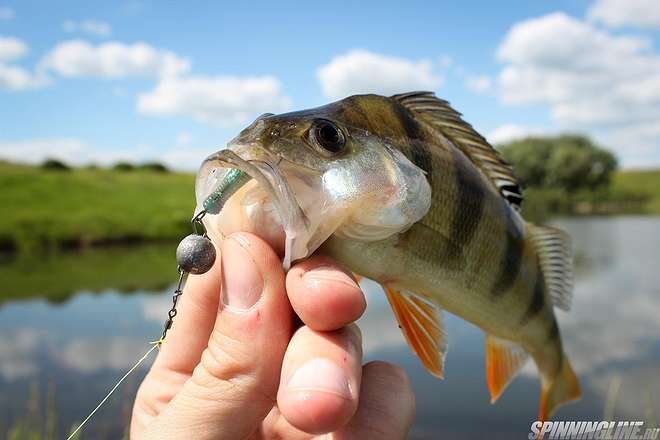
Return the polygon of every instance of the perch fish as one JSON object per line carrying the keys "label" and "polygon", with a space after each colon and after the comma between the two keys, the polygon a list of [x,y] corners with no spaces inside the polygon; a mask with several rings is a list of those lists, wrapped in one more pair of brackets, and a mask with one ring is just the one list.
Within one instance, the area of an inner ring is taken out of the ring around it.
{"label": "perch fish", "polygon": [[204,224],[212,241],[239,230],[253,232],[270,242],[282,255],[285,268],[317,251],[330,255],[357,274],[381,283],[407,341],[429,372],[442,379],[447,340],[442,321],[443,309],[480,327],[486,334],[486,374],[492,402],[496,401],[530,356],[538,367],[541,380],[540,420],[548,419],[559,406],[580,397],[580,387],[563,347],[554,307],[569,310],[572,291],[572,262],[569,237],[562,231],[525,222],[518,211],[523,200],[521,188],[510,166],[448,103],[429,92],[414,92],[391,96],[357,95],[317,108],[277,115],[263,114],[220,151],[208,157],[201,166],[196,181],[197,213],[205,210]]}

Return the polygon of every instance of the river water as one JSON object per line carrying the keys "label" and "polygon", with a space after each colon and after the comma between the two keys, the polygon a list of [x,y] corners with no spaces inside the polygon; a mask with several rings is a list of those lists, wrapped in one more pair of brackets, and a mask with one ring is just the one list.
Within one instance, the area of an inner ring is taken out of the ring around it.
{"label": "river water", "polygon": [[[83,265],[78,276],[87,281],[76,286],[76,271],[60,269],[71,264],[56,264],[68,258],[94,262],[94,270],[112,274],[112,266],[133,257],[135,250],[113,251],[106,260],[97,260],[104,255],[51,256],[45,261],[20,262],[8,261],[0,264],[0,326],[0,438],[28,427],[61,438],[76,421],[82,420],[119,376],[148,348],[147,342],[157,338],[170,303],[172,285],[164,288],[170,273],[129,280],[117,269],[116,275],[96,284]],[[660,424],[660,217],[607,217],[564,219],[554,223],[572,235],[576,257],[576,291],[571,313],[557,312],[567,353],[581,381],[584,395],[580,401],[559,410],[554,420],[642,420],[649,426]],[[539,384],[534,365],[530,362],[494,406],[490,404],[484,373],[484,336],[480,330],[454,316],[445,317],[450,346],[446,364],[446,380],[440,381],[427,374],[406,346],[382,292],[374,283],[363,281],[369,305],[360,323],[364,337],[366,360],[383,359],[403,366],[412,379],[417,399],[417,416],[410,438],[427,439],[526,438],[537,415]],[[121,438],[128,422],[135,389],[146,370],[142,368],[95,417],[80,437],[86,439]],[[153,265],[162,265],[171,249],[166,247],[144,253],[155,257]],[[54,284],[65,276],[70,281],[60,287]],[[150,265],[150,258],[140,256],[141,265]]]}

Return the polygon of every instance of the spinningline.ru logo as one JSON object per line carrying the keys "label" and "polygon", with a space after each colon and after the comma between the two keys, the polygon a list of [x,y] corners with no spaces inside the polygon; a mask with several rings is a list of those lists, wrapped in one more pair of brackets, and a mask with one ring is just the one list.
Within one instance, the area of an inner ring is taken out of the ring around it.
{"label": "spinningline.ru logo", "polygon": [[660,428],[644,428],[644,422],[640,421],[621,421],[617,422],[611,421],[563,421],[545,422],[537,421],[532,423],[531,428],[531,432],[528,437],[530,440],[541,439],[547,440],[552,439],[578,439],[615,440],[655,440],[659,438]]}

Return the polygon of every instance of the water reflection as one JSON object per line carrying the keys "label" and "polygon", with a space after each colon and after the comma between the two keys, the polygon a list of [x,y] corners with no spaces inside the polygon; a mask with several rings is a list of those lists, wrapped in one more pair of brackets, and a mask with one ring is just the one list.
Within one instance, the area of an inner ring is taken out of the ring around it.
{"label": "water reflection", "polygon": [[[556,417],[561,419],[596,420],[603,418],[606,396],[611,395],[611,415],[618,419],[641,419],[653,423],[660,413],[660,312],[660,273],[658,269],[660,242],[660,218],[626,218],[565,219],[558,224],[573,236],[578,262],[574,307],[571,313],[558,313],[567,352],[582,381],[584,396],[579,403],[562,408]],[[160,332],[162,321],[170,303],[169,289],[155,288],[137,291],[130,295],[111,289],[113,280],[105,276],[102,285],[87,278],[87,287],[74,287],[65,295],[78,294],[63,304],[52,305],[46,299],[18,300],[39,295],[34,289],[30,295],[19,295],[14,286],[10,296],[2,295],[0,310],[0,429],[4,432],[26,413],[30,383],[37,383],[43,394],[49,379],[54,383],[59,433],[63,434],[75,420],[80,420],[122,371],[134,362]],[[446,381],[439,381],[428,375],[407,348],[384,297],[374,284],[366,281],[364,286],[368,293],[368,312],[361,321],[367,359],[385,359],[402,365],[412,377],[417,397],[418,414],[412,438],[477,438],[487,431],[489,438],[524,438],[537,411],[539,385],[535,370],[531,362],[494,407],[489,404],[484,372],[483,333],[456,317],[446,317],[450,346],[446,368]],[[143,373],[143,369],[98,416],[85,432],[82,438],[117,438],[123,434],[135,389]],[[154,265],[153,276],[139,275],[153,285],[162,282],[172,273],[169,248],[141,253],[141,266]],[[125,290],[139,285],[139,279],[127,280],[125,270],[117,270],[116,285]],[[86,260],[105,261],[105,271],[113,261],[131,259],[132,249],[123,256],[97,257]],[[4,267],[0,271],[15,280],[28,275]],[[50,260],[46,269],[32,268],[43,279],[54,267]],[[51,289],[61,298],[63,289]],[[20,286],[28,286],[28,281],[18,281]]]}

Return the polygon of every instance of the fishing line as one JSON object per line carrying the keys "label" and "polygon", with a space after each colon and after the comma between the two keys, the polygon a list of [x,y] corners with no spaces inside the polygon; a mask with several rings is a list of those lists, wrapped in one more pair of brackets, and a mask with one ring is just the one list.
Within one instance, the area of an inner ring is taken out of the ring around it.
{"label": "fishing line", "polygon": [[122,376],[99,403],[73,432],[65,440],[71,440],[95,414],[119,387],[131,373],[135,371],[148,357],[153,351],[164,343],[167,332],[172,327],[174,318],[177,314],[177,307],[178,301],[183,292],[183,286],[186,273],[202,274],[208,271],[214,264],[216,257],[215,248],[205,232],[199,235],[197,227],[204,228],[202,221],[209,209],[213,212],[219,212],[226,201],[233,194],[251,178],[238,169],[230,169],[229,173],[221,183],[220,187],[204,201],[204,209],[191,220],[193,233],[184,238],[179,244],[176,251],[177,271],[179,276],[177,285],[172,298],[172,306],[168,313],[161,338],[157,341],[152,342],[153,346]]}
{"label": "fishing line", "polygon": [[82,428],[93,416],[100,408],[110,397],[123,382],[134,370],[138,368],[143,361],[146,360],[149,355],[164,342],[164,338],[158,341],[152,342],[153,346],[125,373],[100,402],[90,413],[83,421],[69,436],[66,440],[71,440]]}
{"label": "fishing line", "polygon": [[193,233],[184,238],[179,244],[176,251],[177,269],[179,276],[178,283],[172,299],[172,306],[168,313],[161,338],[157,341],[152,342],[153,346],[125,373],[83,421],[66,439],[71,440],[94,415],[132,372],[136,370],[147,358],[153,351],[164,343],[167,332],[172,327],[173,321],[177,313],[177,304],[180,297],[183,293],[183,286],[186,273],[199,274],[207,272],[214,264],[216,257],[215,247],[205,233],[199,234],[197,228],[203,226],[202,220],[209,210],[213,213],[219,212],[228,198],[249,180],[249,176],[240,170],[231,168],[216,191],[203,202],[204,209],[191,220]]}

